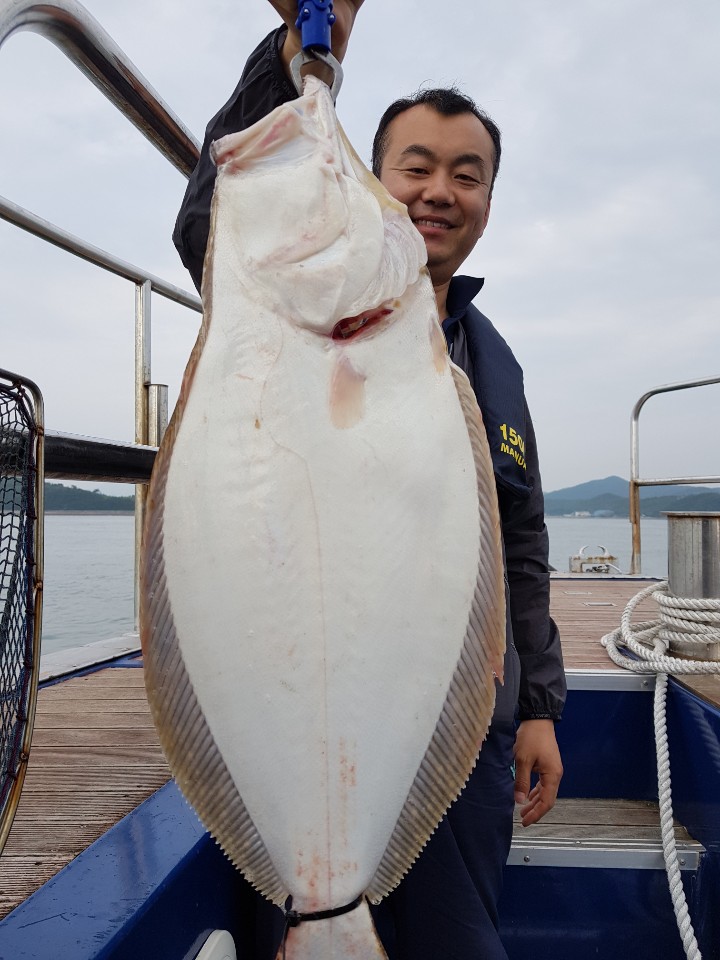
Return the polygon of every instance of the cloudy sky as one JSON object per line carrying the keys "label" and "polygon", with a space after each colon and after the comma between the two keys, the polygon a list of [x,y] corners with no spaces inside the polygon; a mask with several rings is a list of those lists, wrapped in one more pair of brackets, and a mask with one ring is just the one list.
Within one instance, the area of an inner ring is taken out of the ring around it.
{"label": "cloudy sky", "polygon": [[[366,0],[355,31],[337,112],[359,153],[367,158],[376,121],[389,101],[422,85],[457,83],[492,114],[504,133],[504,156],[488,229],[465,268],[487,279],[477,303],[510,342],[525,370],[527,392],[538,434],[545,489],[551,490],[610,474],[629,475],[629,424],[632,405],[645,390],[663,383],[720,375],[720,183],[720,4],[713,0],[508,0],[500,5],[467,0]],[[0,194],[71,232],[182,287],[193,288],[169,240],[185,182],[46,39],[23,32],[10,38],[0,52]],[[127,440],[133,435],[133,287],[0,221],[0,365],[34,378],[45,392],[48,428]],[[266,0],[123,0],[88,0],[87,7],[197,138],[236,83],[247,55],[276,19]],[[641,421],[643,476],[720,473],[717,449],[720,385],[652,401]],[[199,322],[198,315],[153,298],[153,381],[169,383],[173,401]]]}

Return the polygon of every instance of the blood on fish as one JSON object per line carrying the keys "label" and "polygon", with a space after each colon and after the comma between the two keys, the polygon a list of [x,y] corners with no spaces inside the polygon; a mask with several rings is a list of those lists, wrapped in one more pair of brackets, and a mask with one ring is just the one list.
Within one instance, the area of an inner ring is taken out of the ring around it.
{"label": "blood on fish", "polygon": [[393,312],[391,308],[381,307],[374,310],[364,312],[354,317],[345,318],[338,322],[333,329],[331,337],[336,340],[348,340],[361,334],[365,334]]}
{"label": "blood on fish", "polygon": [[284,139],[284,135],[289,125],[294,128],[297,124],[296,118],[290,114],[287,114],[274,123],[267,135],[260,140],[257,148],[260,153],[265,152],[277,142]]}
{"label": "blood on fish", "polygon": [[299,118],[292,114],[285,114],[271,124],[270,129],[252,144],[242,157],[235,156],[232,150],[225,150],[213,148],[213,158],[219,167],[230,160],[230,169],[237,171],[247,167],[260,157],[271,155],[277,147],[292,138],[299,128]]}
{"label": "blood on fish", "polygon": [[364,412],[365,384],[365,376],[354,369],[353,365],[347,356],[341,354],[336,362],[332,377],[330,391],[330,409],[331,421],[335,427],[343,429],[354,426],[362,419]]}

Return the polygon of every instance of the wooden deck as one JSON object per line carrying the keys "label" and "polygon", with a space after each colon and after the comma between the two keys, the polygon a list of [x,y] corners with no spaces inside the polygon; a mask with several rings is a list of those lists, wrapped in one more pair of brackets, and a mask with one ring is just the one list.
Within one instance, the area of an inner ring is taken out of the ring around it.
{"label": "wooden deck", "polygon": [[19,807],[0,864],[0,917],[5,915],[170,778],[147,704],[142,669],[134,665],[107,668],[43,688],[39,694],[31,755]]}
{"label": "wooden deck", "polygon": [[[0,918],[8,913],[104,832],[166,782],[170,774],[161,752],[145,696],[143,673],[139,661],[122,663],[42,688],[40,692],[30,762],[20,805],[5,850],[0,858]],[[617,671],[599,641],[602,635],[617,627],[626,602],[646,584],[642,581],[585,580],[552,578],[551,610],[560,628],[567,667]],[[549,818],[543,830],[569,828],[567,817],[578,819],[566,805]],[[709,693],[720,705],[720,679],[715,677]],[[640,618],[655,618],[652,600]],[[591,817],[591,830],[598,830]]]}
{"label": "wooden deck", "polygon": [[[622,673],[623,669],[612,663],[600,641],[603,636],[619,627],[621,616],[629,600],[642,589],[649,585],[650,581],[626,580],[589,580],[581,577],[571,578],[551,577],[551,614],[558,625],[562,642],[563,655],[566,668],[616,671]],[[654,619],[656,615],[655,600],[645,600],[637,611],[637,620]]]}
{"label": "wooden deck", "polygon": [[[571,578],[557,576],[551,579],[551,613],[558,625],[562,641],[563,654],[566,669],[590,669],[625,673],[624,669],[615,665],[610,659],[599,641],[603,636],[619,628],[620,620],[628,601],[653,581],[639,580],[585,580],[581,577]],[[675,675],[679,683],[720,710],[720,675],[691,676],[693,675]],[[633,622],[657,619],[657,602],[650,598],[642,601],[635,610]]]}

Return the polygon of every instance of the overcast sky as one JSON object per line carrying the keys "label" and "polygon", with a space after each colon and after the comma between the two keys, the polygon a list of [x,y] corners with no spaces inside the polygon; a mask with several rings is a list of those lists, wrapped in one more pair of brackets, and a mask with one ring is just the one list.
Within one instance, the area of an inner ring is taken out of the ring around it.
{"label": "overcast sky", "polygon": [[[422,85],[457,83],[495,117],[504,134],[504,154],[488,229],[464,269],[487,279],[477,303],[509,341],[522,365],[539,443],[546,491],[611,474],[629,477],[629,424],[632,405],[645,390],[663,383],[720,375],[720,174],[720,2],[713,0],[511,0],[494,4],[468,0],[365,0],[354,34],[337,113],[356,148],[366,160],[377,119],[389,101]],[[170,241],[185,181],[47,39],[23,32],[10,38],[0,51],[0,193],[54,223],[187,289],[193,289]],[[48,428],[118,439],[133,438],[133,287],[0,221],[0,365],[35,379],[44,391]],[[247,54],[276,20],[265,0],[123,0],[89,0],[87,7],[197,138],[235,86]],[[641,421],[641,471],[644,476],[720,474],[718,444],[720,385],[651,401]],[[153,298],[153,381],[169,383],[173,402],[198,327],[199,315]]]}

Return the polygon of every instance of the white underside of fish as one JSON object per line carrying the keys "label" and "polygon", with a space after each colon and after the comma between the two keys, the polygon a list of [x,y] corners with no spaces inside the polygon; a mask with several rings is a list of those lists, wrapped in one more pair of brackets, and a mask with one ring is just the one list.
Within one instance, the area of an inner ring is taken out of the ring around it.
{"label": "white underside of fish", "polygon": [[[489,723],[494,703],[494,672],[501,675],[505,625],[502,565],[492,469],[482,424],[468,381],[446,358],[422,241],[403,210],[362,167],[339,130],[326,86],[311,80],[302,99],[281,107],[260,123],[215,145],[219,168],[204,285],[205,319],[153,477],[144,552],[141,627],[149,698],[173,773],[213,834],[252,883],[280,905],[289,894],[300,913],[339,907],[362,894],[377,901],[399,882],[468,776]],[[295,928],[295,957],[339,958],[332,929],[353,932],[356,913]],[[303,947],[305,931],[325,925],[324,947]]]}

